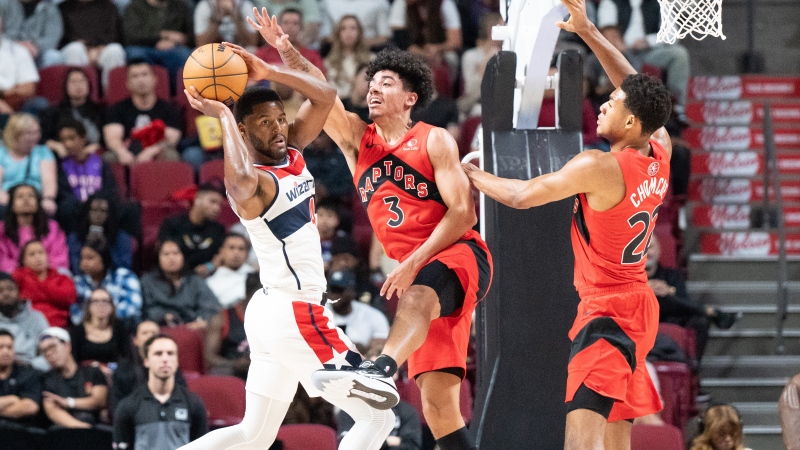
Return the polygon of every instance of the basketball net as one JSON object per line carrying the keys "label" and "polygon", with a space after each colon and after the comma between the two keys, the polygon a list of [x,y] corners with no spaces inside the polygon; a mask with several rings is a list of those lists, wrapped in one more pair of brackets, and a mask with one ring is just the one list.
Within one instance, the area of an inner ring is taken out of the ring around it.
{"label": "basketball net", "polygon": [[661,26],[657,36],[657,41],[672,44],[678,39],[682,39],[688,35],[697,40],[703,40],[708,35],[726,39],[722,31],[721,15],[722,11],[722,0],[659,0],[661,15]]}

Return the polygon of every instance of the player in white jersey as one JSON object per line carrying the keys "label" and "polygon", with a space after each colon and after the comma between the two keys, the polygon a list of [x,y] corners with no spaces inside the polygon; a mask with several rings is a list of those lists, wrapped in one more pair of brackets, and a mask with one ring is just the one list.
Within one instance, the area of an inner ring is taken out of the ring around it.
{"label": "player in white jersey", "polygon": [[[185,446],[184,450],[265,449],[272,445],[300,381],[310,396],[322,395],[311,382],[311,373],[325,367],[357,366],[362,360],[353,343],[334,325],[331,313],[324,307],[326,282],[314,209],[314,182],[300,151],[319,134],[337,96],[334,88],[304,73],[271,66],[237,46],[225,43],[246,60],[250,79],[278,82],[298,91],[308,99],[300,109],[294,122],[288,124],[280,96],[271,89],[260,87],[249,88],[235,104],[233,113],[222,103],[202,98],[194,88],[185,92],[192,106],[203,113],[221,119],[224,151],[224,180],[231,205],[248,231],[261,268],[260,278],[264,288],[253,296],[247,309],[244,325],[251,352],[251,364],[248,372],[245,416],[241,424],[214,431]],[[325,398],[352,416],[356,424],[340,443],[339,450],[378,450],[396,423],[392,412],[375,409],[360,399],[344,397],[330,398]]]}

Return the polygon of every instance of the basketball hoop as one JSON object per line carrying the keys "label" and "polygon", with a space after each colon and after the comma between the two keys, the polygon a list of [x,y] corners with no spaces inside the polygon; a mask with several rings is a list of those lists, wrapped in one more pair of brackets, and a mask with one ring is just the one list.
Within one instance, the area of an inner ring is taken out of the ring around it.
{"label": "basketball hoop", "polygon": [[672,44],[678,39],[682,39],[688,35],[697,40],[703,40],[708,35],[726,39],[722,31],[721,15],[722,11],[722,0],[659,0],[661,15],[661,26],[657,36],[657,41]]}

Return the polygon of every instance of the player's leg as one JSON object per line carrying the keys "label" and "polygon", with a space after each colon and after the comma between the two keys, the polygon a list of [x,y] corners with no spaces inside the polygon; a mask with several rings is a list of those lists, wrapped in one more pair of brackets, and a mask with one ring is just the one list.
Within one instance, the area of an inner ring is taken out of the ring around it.
{"label": "player's leg", "polygon": [[581,384],[568,405],[568,413],[566,418],[565,441],[565,450],[604,450],[604,437],[606,433],[607,420],[614,404],[614,399],[603,396]]}
{"label": "player's leg", "polygon": [[632,425],[632,421],[626,420],[613,421],[606,426],[604,440],[605,450],[630,450],[630,445]]}
{"label": "player's leg", "polygon": [[415,283],[400,297],[395,317],[388,337],[383,349],[383,354],[391,357],[396,365],[401,365],[407,360],[409,356],[423,344],[427,336],[431,321],[440,317],[441,309],[438,296],[435,290],[427,285]]}
{"label": "player's leg", "polygon": [[442,371],[431,371],[419,375],[416,380],[421,392],[424,416],[438,445],[441,450],[472,450],[476,449],[472,436],[467,429],[460,410],[460,391],[462,378],[454,373]]}
{"label": "player's leg", "polygon": [[326,400],[340,408],[354,419],[354,424],[339,444],[339,450],[380,450],[395,425],[395,416],[392,410],[377,410],[361,400],[356,398],[323,396]]}

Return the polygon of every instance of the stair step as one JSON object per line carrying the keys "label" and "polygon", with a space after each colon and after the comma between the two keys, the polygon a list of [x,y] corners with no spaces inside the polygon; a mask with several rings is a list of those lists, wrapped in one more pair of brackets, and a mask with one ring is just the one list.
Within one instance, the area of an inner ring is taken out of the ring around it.
{"label": "stair step", "polygon": [[781,449],[785,448],[782,437],[782,431],[780,425],[744,425],[743,430],[744,444],[745,448],[749,448],[761,450],[766,450]]}
{"label": "stair step", "polygon": [[[777,333],[775,329],[744,329],[716,330],[712,328],[709,332],[709,339],[706,349],[706,355],[767,355],[774,354],[776,350],[776,337]],[[784,334],[784,340],[785,352],[789,354],[800,354],[800,330],[796,329],[785,329]]]}
{"label": "stair step", "polygon": [[[775,255],[757,258],[752,257],[748,258],[716,255],[692,254],[689,259],[688,273],[693,283],[712,280],[716,282],[733,281],[756,281],[771,282],[777,287],[778,259]],[[788,265],[788,280],[800,280],[800,257],[790,255],[787,259]]]}
{"label": "stair step", "polygon": [[742,402],[773,402],[779,399],[784,389],[784,387],[788,379],[775,379],[775,382],[765,383],[750,383],[745,385],[730,383],[708,384],[705,380],[701,380],[701,386],[703,391],[711,395],[712,401],[716,403],[730,403],[735,401]]}
{"label": "stair step", "polygon": [[[776,305],[727,305],[718,307],[723,312],[737,313],[739,316],[735,327],[739,328],[771,328],[777,326],[777,311],[778,309]],[[800,305],[790,304],[787,308],[787,315],[783,322],[783,326],[789,329],[796,328],[800,328]]]}
{"label": "stair step", "polygon": [[777,400],[770,402],[729,402],[738,409],[742,417],[742,421],[750,426],[780,426],[780,418],[778,410],[778,404]]}
{"label": "stair step", "polygon": [[735,379],[750,378],[765,378],[776,377],[791,378],[800,372],[800,356],[792,355],[782,355],[732,356],[728,355],[720,356],[703,356],[700,368],[700,376],[702,380],[725,378]]}

